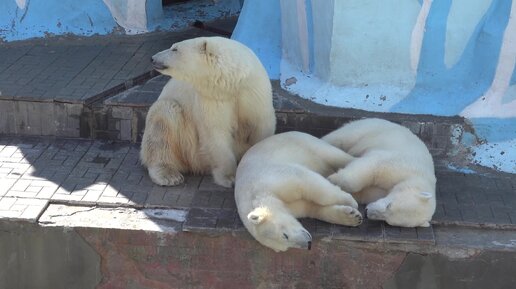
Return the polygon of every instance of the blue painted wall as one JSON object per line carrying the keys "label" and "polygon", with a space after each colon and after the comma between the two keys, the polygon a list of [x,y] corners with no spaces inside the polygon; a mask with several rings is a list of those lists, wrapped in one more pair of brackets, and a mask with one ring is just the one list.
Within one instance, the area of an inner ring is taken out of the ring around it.
{"label": "blue painted wall", "polygon": [[451,116],[460,115],[469,119],[477,131],[477,136],[488,143],[475,146],[475,162],[516,173],[516,6],[511,0],[420,0],[386,1],[364,0],[282,0],[279,8],[276,1],[258,1],[246,0],[233,38],[242,41],[257,52],[272,78],[279,79],[284,88],[301,96],[323,104],[377,111]]}
{"label": "blue painted wall", "polygon": [[187,27],[195,20],[207,21],[239,14],[242,4],[240,0],[195,0],[162,7],[162,0],[19,0],[0,0],[0,41],[14,41],[37,37],[68,34],[84,36],[99,35],[104,35],[112,33],[129,34],[135,34],[159,30],[175,30]]}
{"label": "blue painted wall", "polygon": [[25,39],[35,37],[42,37],[52,33],[57,35],[69,33],[79,35],[105,34],[113,32],[117,25],[109,10],[102,0],[73,1],[59,0],[27,0],[24,8],[19,7],[14,0],[2,0],[0,3],[0,39],[11,41]]}
{"label": "blue painted wall", "polygon": [[281,27],[280,4],[278,0],[262,0],[258,1],[245,1],[236,27],[233,33],[232,38],[237,40],[251,47],[256,54],[261,59],[271,78],[275,79],[279,79],[281,52]]}
{"label": "blue painted wall", "polygon": [[447,68],[444,64],[447,20],[451,5],[453,0],[434,1],[427,20],[417,77],[416,85],[409,95],[393,107],[392,111],[399,112],[446,115],[458,115],[464,108],[482,95],[492,83],[498,61],[502,39],[508,21],[511,8],[511,1],[505,0],[498,0],[492,1],[491,5],[485,15],[477,25],[459,61],[452,68]]}

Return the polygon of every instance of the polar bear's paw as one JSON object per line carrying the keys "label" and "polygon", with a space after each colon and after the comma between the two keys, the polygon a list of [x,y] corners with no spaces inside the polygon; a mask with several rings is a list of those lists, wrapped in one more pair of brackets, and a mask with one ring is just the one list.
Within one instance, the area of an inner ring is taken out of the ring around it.
{"label": "polar bear's paw", "polygon": [[335,207],[334,205],[334,210],[336,222],[335,223],[348,226],[357,226],[361,224],[363,220],[362,214],[356,209],[352,207],[348,206],[340,205],[336,205]]}
{"label": "polar bear's paw", "polygon": [[327,177],[327,180],[333,184],[338,186],[339,187],[344,191],[349,193],[353,193],[353,192],[349,190],[349,187],[346,181],[343,177],[343,176],[338,173],[335,173]]}
{"label": "polar bear's paw", "polygon": [[220,169],[217,169],[213,170],[213,178],[215,183],[219,185],[227,188],[231,188],[234,187],[235,180],[235,176],[234,172],[228,172],[224,170]]}
{"label": "polar bear's paw", "polygon": [[153,182],[161,186],[173,186],[178,185],[184,182],[184,176],[177,170],[161,166],[155,167],[149,167],[149,175]]}

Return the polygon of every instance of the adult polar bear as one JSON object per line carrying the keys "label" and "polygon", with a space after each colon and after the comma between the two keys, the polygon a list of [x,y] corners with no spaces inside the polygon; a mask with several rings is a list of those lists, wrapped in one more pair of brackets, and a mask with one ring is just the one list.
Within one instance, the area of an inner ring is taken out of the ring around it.
{"label": "adult polar bear", "polygon": [[350,193],[360,203],[367,204],[367,215],[368,219],[384,220],[391,225],[409,227],[428,226],[436,207],[435,193],[436,181],[432,157],[424,143],[408,129],[400,125],[385,120],[372,118],[354,121],[323,137],[323,140],[343,150],[356,158],[336,173],[329,176],[328,180]]}
{"label": "adult polar bear", "polygon": [[356,226],[362,222],[362,216],[357,209],[358,205],[351,195],[343,191],[337,186],[329,182],[325,177],[352,161],[353,157],[339,149],[313,136],[299,132],[288,132],[269,137],[253,146],[243,157],[237,169],[235,188],[235,197],[239,215],[245,226],[254,238],[262,244],[276,251],[284,251],[291,247],[298,248],[310,248],[311,242],[311,236],[296,219],[302,217],[311,217],[338,224]]}
{"label": "adult polar bear", "polygon": [[145,131],[143,136],[140,156],[143,164],[147,167],[152,180],[159,185],[176,185],[184,181],[182,173],[206,173],[211,170],[215,183],[225,187],[231,187],[234,183],[234,177],[238,160],[254,143],[274,134],[276,120],[272,100],[272,91],[270,81],[262,64],[250,49],[236,41],[219,37],[200,37],[176,43],[169,49],[158,53],[152,57],[153,66],[159,72],[172,77],[148,112]]}

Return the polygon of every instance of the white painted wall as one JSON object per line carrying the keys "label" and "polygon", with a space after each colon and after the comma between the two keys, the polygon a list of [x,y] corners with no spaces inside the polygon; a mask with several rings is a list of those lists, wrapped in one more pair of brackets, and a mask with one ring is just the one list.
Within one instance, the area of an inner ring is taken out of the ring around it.
{"label": "white painted wall", "polygon": [[473,6],[470,0],[453,0],[448,16],[447,23],[445,50],[445,61],[446,67],[450,68],[457,63],[473,33],[477,25],[488,9],[493,0],[475,0]]}
{"label": "white painted wall", "polygon": [[309,61],[308,57],[309,53],[308,49],[308,30],[306,16],[306,6],[304,0],[282,0],[280,3],[282,17],[281,18],[282,48],[282,58],[292,63],[300,70],[307,73],[309,72]]}
{"label": "white painted wall", "polygon": [[331,59],[332,83],[336,85],[349,86],[356,86],[390,84],[395,84],[405,87],[413,87],[415,80],[415,74],[411,68],[410,56],[411,34],[421,7],[418,0],[348,0],[346,1],[335,1],[332,48]]}
{"label": "white painted wall", "polygon": [[331,69],[331,56],[334,15],[334,10],[335,0],[326,0],[322,1],[318,0],[311,0],[313,24],[313,40],[314,74],[316,75],[321,79],[326,81],[330,79]]}
{"label": "white painted wall", "polygon": [[[516,91],[513,86],[510,86],[510,81],[516,66],[516,1],[512,1],[510,18],[505,29],[497,67],[493,81],[487,92],[474,102],[465,108],[460,115],[470,118],[479,117],[516,118],[516,99],[514,99]],[[511,100],[503,102],[506,98]],[[513,141],[516,146],[516,139]]]}

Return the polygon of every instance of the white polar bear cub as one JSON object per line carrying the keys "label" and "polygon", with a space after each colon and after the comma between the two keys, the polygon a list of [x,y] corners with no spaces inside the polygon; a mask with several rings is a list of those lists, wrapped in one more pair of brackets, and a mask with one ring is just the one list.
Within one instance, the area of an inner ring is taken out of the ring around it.
{"label": "white polar bear cub", "polygon": [[343,191],[337,186],[329,182],[325,177],[344,166],[353,159],[350,155],[313,136],[299,132],[288,132],[269,137],[253,146],[243,157],[237,169],[235,188],[235,198],[239,214],[245,226],[254,238],[262,244],[276,251],[284,251],[291,247],[298,248],[311,248],[311,236],[295,218],[310,217],[333,223],[352,226],[358,226],[362,221],[362,216],[357,209],[358,205],[351,195]]}
{"label": "white polar bear cub", "polygon": [[233,185],[237,162],[249,147],[274,133],[276,121],[272,100],[271,84],[263,65],[251,50],[237,41],[219,37],[200,37],[176,43],[169,49],[158,53],[152,57],[153,67],[161,73],[173,77],[163,89],[158,99],[151,107],[147,116],[140,154],[143,165],[147,167],[152,180],[159,185],[176,185],[184,181],[182,173],[206,173],[211,170],[215,183],[228,188]]}
{"label": "white polar bear cub", "polygon": [[383,220],[391,225],[407,227],[428,226],[436,207],[435,191],[436,181],[432,157],[424,143],[408,129],[400,125],[381,119],[365,119],[352,122],[325,136],[321,139],[358,158],[328,178],[331,182],[338,185],[344,190],[351,193],[359,203],[367,204],[367,217],[376,220]]}

